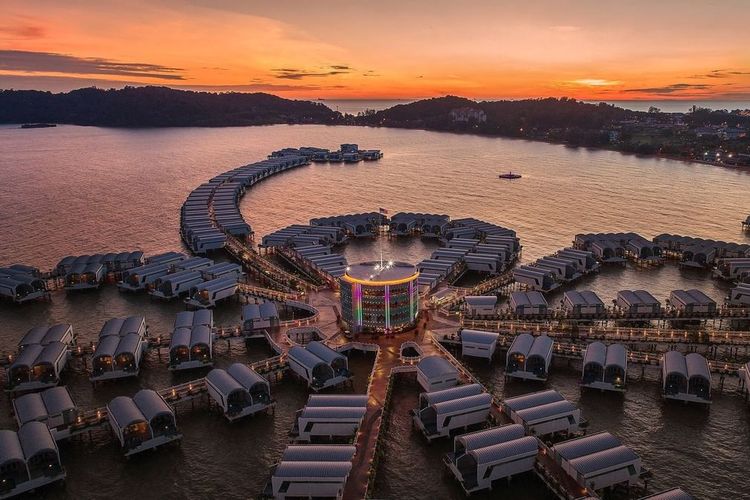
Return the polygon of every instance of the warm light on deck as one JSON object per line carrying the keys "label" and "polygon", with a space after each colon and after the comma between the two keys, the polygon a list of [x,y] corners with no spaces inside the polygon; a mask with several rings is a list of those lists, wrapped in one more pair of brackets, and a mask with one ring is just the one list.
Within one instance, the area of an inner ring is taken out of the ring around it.
{"label": "warm light on deck", "polygon": [[396,285],[408,283],[417,279],[419,275],[419,272],[415,272],[415,273],[405,278],[398,279],[394,280],[377,280],[373,275],[372,279],[365,280],[352,277],[347,274],[342,275],[342,279],[350,283],[366,285],[371,286],[375,286]]}

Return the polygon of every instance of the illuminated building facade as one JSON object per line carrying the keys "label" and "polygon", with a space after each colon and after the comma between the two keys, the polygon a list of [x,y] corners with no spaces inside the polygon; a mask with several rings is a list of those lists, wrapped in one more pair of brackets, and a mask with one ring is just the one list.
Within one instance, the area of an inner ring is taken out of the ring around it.
{"label": "illuminated building facade", "polygon": [[419,274],[415,266],[400,262],[365,262],[349,266],[346,272],[340,279],[342,317],[352,332],[398,332],[415,327],[419,306],[418,302],[419,296],[417,281]]}

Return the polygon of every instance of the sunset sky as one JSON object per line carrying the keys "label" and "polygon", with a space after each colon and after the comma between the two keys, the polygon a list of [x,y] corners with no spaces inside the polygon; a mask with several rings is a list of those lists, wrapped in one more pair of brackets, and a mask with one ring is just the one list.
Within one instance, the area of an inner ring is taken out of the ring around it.
{"label": "sunset sky", "polygon": [[415,98],[453,94],[476,98],[511,98],[557,96],[607,100],[662,99],[711,100],[750,100],[750,0],[686,1],[665,0],[597,1],[507,1],[380,0],[376,1],[132,0],[125,2],[73,0],[3,0],[0,21],[0,88],[66,90],[94,85],[103,88],[150,84],[203,90],[265,92],[296,98]]}

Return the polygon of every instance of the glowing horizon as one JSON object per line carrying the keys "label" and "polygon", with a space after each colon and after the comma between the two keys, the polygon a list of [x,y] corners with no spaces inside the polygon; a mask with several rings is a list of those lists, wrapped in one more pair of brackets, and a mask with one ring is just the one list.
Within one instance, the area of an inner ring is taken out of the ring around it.
{"label": "glowing horizon", "polygon": [[584,100],[750,100],[750,36],[744,26],[750,15],[750,3],[728,0],[717,5],[689,5],[672,0],[655,3],[638,0],[621,6],[584,0],[567,4],[548,0],[520,6],[504,1],[479,0],[467,6],[440,0],[429,2],[398,2],[387,0],[374,4],[342,0],[324,0],[315,4],[285,1],[271,3],[224,0],[156,1],[135,0],[125,5],[73,0],[62,4],[49,0],[26,1],[6,0],[0,27],[0,88],[33,89],[61,91],[90,86],[116,88],[128,85],[159,85],[191,90],[267,92],[290,98],[323,99],[416,99],[451,94],[477,99],[513,99],[566,96]]}

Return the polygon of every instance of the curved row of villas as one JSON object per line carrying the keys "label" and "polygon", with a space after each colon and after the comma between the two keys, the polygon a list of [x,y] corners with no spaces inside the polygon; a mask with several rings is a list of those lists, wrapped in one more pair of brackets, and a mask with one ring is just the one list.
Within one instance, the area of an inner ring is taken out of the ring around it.
{"label": "curved row of villas", "polygon": [[48,273],[43,273],[37,268],[21,264],[14,264],[0,268],[0,298],[7,298],[17,303],[21,303],[49,296],[48,278],[61,279],[66,290],[81,290],[97,288],[103,283],[108,274],[118,275],[133,268],[143,265],[145,261],[143,251],[126,252],[75,256],[68,256],[60,260],[53,270]]}
{"label": "curved row of villas", "polygon": [[580,250],[573,248],[565,248],[552,255],[541,258],[528,265],[521,266],[513,270],[514,281],[529,290],[548,292],[553,290],[562,285],[573,282],[591,273],[599,271],[599,265],[592,252]]}
{"label": "curved row of villas", "polygon": [[576,234],[573,245],[578,249],[592,252],[600,262],[609,263],[623,263],[629,259],[639,263],[661,263],[665,252],[659,245],[636,233],[594,233]]}
{"label": "curved row of villas", "polygon": [[652,240],[667,252],[678,257],[681,265],[699,268],[709,267],[721,259],[730,259],[750,256],[750,245],[685,236],[664,233],[655,237]]}
{"label": "curved row of villas", "polygon": [[110,277],[118,280],[118,287],[125,291],[135,291],[148,290],[152,296],[169,300],[188,293],[195,287],[206,281],[230,274],[238,276],[242,274],[241,267],[235,264],[224,263],[216,264],[209,259],[197,258],[187,258],[184,254],[177,252],[168,252],[146,257],[142,251],[71,256],[61,259],[52,271],[45,273],[36,268],[19,264],[14,264],[0,269],[0,298],[6,298],[18,303],[49,296],[49,279],[60,280],[66,291],[97,289]]}
{"label": "curved row of villas", "polygon": [[417,264],[420,274],[418,282],[421,291],[430,291],[443,281],[454,281],[467,271],[490,275],[500,274],[512,265],[519,256],[522,248],[519,239],[514,230],[495,224],[472,218],[454,219],[443,229],[440,239],[443,246],[432,253],[430,257]]}
{"label": "curved row of villas", "polygon": [[707,269],[713,268],[713,272],[716,277],[732,281],[745,282],[750,278],[750,244],[743,244],[670,234],[660,234],[651,241],[635,233],[588,233],[576,235],[574,242],[576,248],[592,252],[599,261],[605,263],[623,263],[629,259],[639,263],[661,263],[665,257],[678,258],[680,266]]}
{"label": "curved row of villas", "polygon": [[232,263],[216,263],[212,260],[202,257],[187,258],[183,253],[169,252],[152,258],[144,265],[122,272],[122,278],[118,283],[119,290],[132,292],[147,291],[153,297],[165,300],[172,300],[186,295],[185,302],[188,306],[199,308],[213,307],[220,301],[233,296],[236,292],[239,281],[244,274],[240,265]]}
{"label": "curved row of villas", "polygon": [[[638,319],[656,318],[703,317],[713,317],[720,311],[717,302],[698,289],[672,290],[665,306],[650,293],[644,290],[622,290],[618,292],[612,306],[608,307],[596,293],[590,290],[571,290],[565,292],[559,306],[553,309],[540,291],[524,292],[512,292],[508,303],[500,306],[498,296],[464,296],[463,313],[470,318],[494,317],[503,316],[528,319],[556,317],[556,318],[591,319],[610,317]],[[750,305],[748,293],[748,284],[743,284],[731,290],[726,302],[728,306]]]}
{"label": "curved row of villas", "polygon": [[273,152],[267,159],[233,169],[218,175],[194,189],[181,207],[181,236],[193,253],[201,255],[224,247],[229,237],[249,238],[252,234],[252,229],[239,212],[239,201],[249,188],[266,178],[278,173],[301,166],[308,165],[314,154],[321,152],[319,148],[301,147],[303,148],[289,148]]}
{"label": "curved row of villas", "polygon": [[[335,151],[322,148],[300,148],[312,153],[311,160],[318,163],[323,162],[331,162],[336,163],[340,162],[355,163],[361,161],[373,161],[382,158],[384,154],[379,150],[360,150],[358,144],[341,144],[340,149]],[[273,153],[272,156],[275,154],[282,154],[288,150],[282,150]]]}
{"label": "curved row of villas", "polygon": [[252,229],[239,212],[239,201],[246,191],[256,183],[276,173],[307,164],[307,160],[304,156],[291,154],[287,156],[269,159],[243,166],[218,175],[194,189],[188,196],[180,210],[180,233],[187,246],[194,253],[200,255],[223,248],[227,242],[227,235],[242,237],[249,237],[252,233]]}
{"label": "curved row of villas", "polygon": [[467,270],[494,275],[508,268],[521,252],[521,246],[514,230],[475,219],[461,219],[451,220],[447,215],[399,212],[389,217],[382,208],[380,212],[349,214],[311,219],[309,225],[292,225],[263,236],[261,248],[273,248],[293,265],[309,274],[314,274],[333,285],[346,271],[348,264],[344,256],[333,252],[332,247],[346,242],[348,238],[377,237],[384,228],[388,234],[395,236],[417,236],[439,238],[443,246],[417,265],[420,275],[418,284],[421,290],[429,291],[445,280],[455,279]]}

